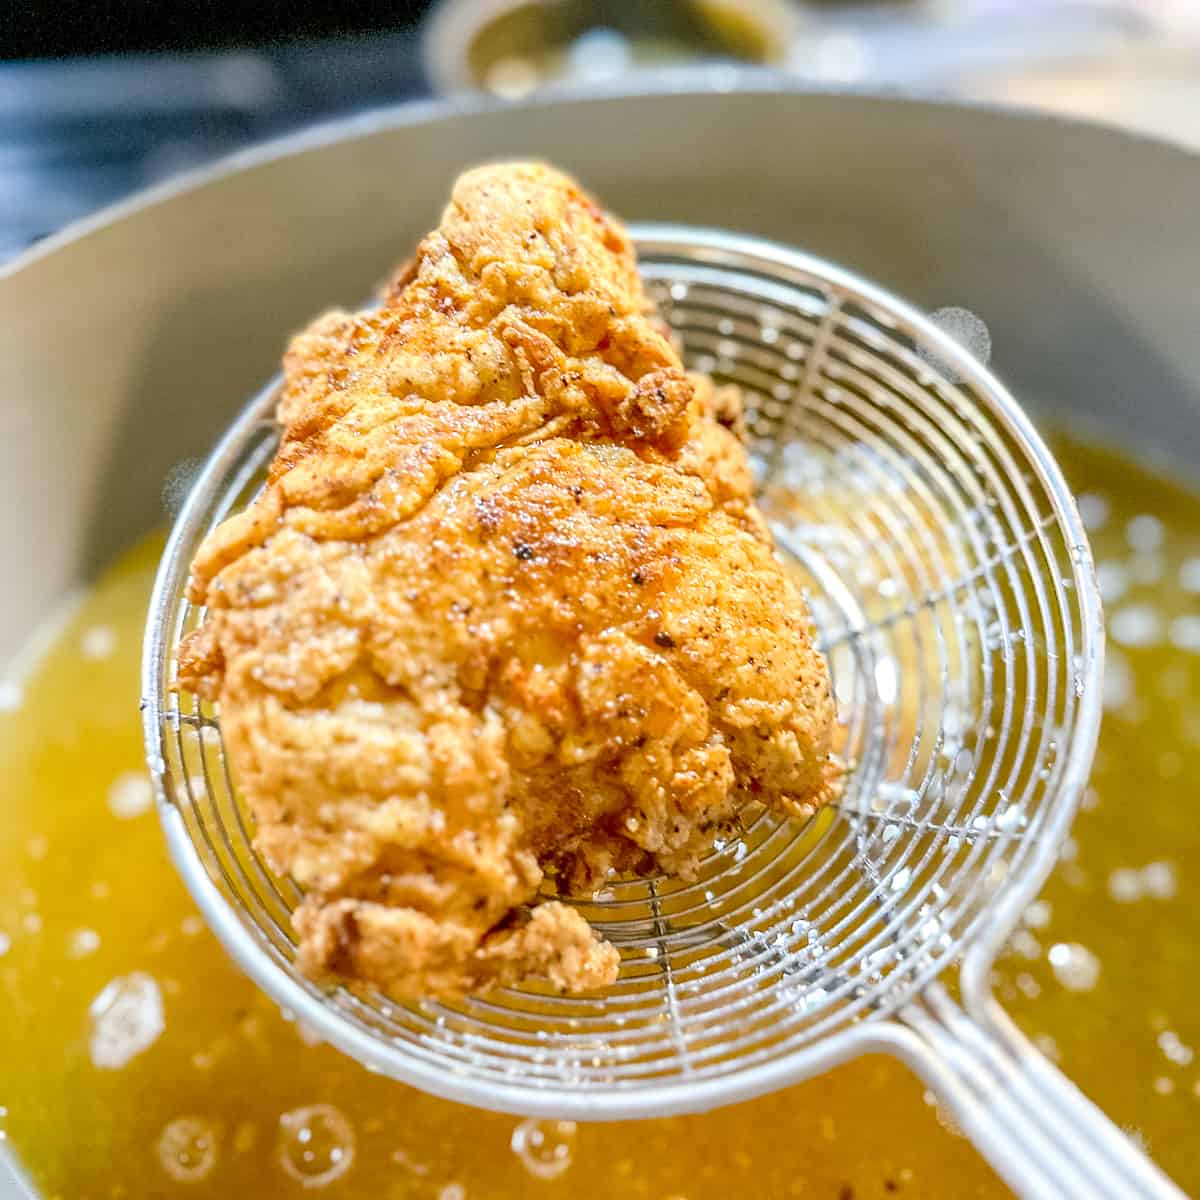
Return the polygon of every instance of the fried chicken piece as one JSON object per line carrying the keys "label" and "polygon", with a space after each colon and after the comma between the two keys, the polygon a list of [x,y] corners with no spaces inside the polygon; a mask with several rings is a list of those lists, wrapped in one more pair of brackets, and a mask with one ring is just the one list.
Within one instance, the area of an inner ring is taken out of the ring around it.
{"label": "fried chicken piece", "polygon": [[306,891],[293,919],[306,972],[375,983],[398,998],[446,996],[539,977],[570,992],[610,984],[620,961],[575,910],[543,893],[585,894],[616,874],[662,871],[687,876],[749,797],[803,817],[830,794],[831,689],[802,602],[779,567],[753,498],[731,396],[687,375],[641,288],[628,235],[568,178],[542,165],[514,164],[475,169],[459,179],[442,221],[370,313],[329,313],[291,343],[278,415],[284,435],[262,494],[206,538],[193,563],[189,597],[210,612],[179,651],[180,684],[216,700],[238,788],[255,816],[257,848]]}

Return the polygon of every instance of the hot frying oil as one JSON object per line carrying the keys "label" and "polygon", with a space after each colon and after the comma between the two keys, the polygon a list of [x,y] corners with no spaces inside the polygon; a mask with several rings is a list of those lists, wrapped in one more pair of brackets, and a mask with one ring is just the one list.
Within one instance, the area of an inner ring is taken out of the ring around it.
{"label": "hot frying oil", "polygon": [[[858,1061],[783,1093],[713,1114],[628,1125],[590,1126],[482,1115],[363,1072],[266,999],[228,962],[200,919],[167,859],[142,761],[136,685],[142,624],[161,541],[155,537],[134,549],[90,590],[48,652],[23,682],[0,692],[0,1059],[0,1129],[45,1195],[78,1198],[327,1196],[435,1200],[638,1196],[703,1200],[742,1195],[846,1198],[1003,1196],[1006,1191],[903,1067],[881,1058]],[[1093,778],[1063,860],[996,967],[996,993],[1029,1033],[1189,1190],[1200,1189],[1200,1162],[1192,1143],[1200,1109],[1200,828],[1190,799],[1200,775],[1200,497],[1116,455],[1065,442],[1057,447],[1081,500],[1096,552],[1111,636],[1103,730]]]}

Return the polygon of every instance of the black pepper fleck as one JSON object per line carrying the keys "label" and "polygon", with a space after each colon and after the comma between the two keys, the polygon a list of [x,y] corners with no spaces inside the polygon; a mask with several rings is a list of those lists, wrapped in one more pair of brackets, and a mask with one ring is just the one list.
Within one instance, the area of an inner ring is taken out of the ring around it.
{"label": "black pepper fleck", "polygon": [[523,561],[530,561],[534,556],[533,548],[526,544],[522,543],[517,543],[514,547],[514,554],[517,559]]}
{"label": "black pepper fleck", "polygon": [[676,647],[676,642],[666,631],[660,631],[655,636],[654,641],[659,646],[668,649],[672,649]]}

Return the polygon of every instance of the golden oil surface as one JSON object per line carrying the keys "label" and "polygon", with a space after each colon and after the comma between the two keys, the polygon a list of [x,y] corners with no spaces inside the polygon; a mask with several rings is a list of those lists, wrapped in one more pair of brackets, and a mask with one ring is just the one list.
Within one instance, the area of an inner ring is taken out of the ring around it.
{"label": "golden oil surface", "polygon": [[[228,961],[198,916],[167,859],[142,762],[137,682],[142,623],[161,541],[153,537],[131,551],[83,596],[26,678],[0,692],[0,1128],[45,1195],[63,1197],[358,1197],[382,1200],[650,1197],[705,1200],[752,1194],[857,1200],[898,1195],[955,1198],[1003,1196],[1005,1189],[900,1065],[878,1058],[858,1061],[782,1093],[705,1116],[602,1126],[527,1121],[470,1111],[363,1072],[272,1006]],[[1111,641],[1104,727],[1091,786],[1061,864],[996,968],[996,992],[1028,1032],[1189,1190],[1200,1190],[1200,1156],[1192,1141],[1200,1111],[1200,827],[1193,804],[1200,775],[1200,496],[1116,454],[1062,441],[1057,447],[1091,529],[1105,595]]]}

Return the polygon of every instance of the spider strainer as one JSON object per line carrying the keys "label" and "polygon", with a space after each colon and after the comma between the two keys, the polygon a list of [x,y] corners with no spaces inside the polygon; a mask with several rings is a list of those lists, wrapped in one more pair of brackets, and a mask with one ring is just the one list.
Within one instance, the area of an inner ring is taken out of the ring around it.
{"label": "spider strainer", "polygon": [[[277,443],[272,385],[243,411],[209,460],[179,516],[157,581],[146,642],[142,699],[148,756],[171,853],[210,924],[240,965],[277,1001],[368,1067],[454,1100],[517,1113],[585,1119],[632,1118],[711,1108],[785,1085],[870,1049],[898,1053],[921,1072],[1004,1176],[1027,1195],[1057,1196],[1175,1194],[1158,1172],[1020,1037],[989,997],[991,958],[1052,867],[1089,769],[1098,730],[1103,631],[1098,592],[1082,525],[1055,463],[1011,397],[977,362],[917,311],[848,273],[790,249],[724,233],[648,226],[637,231],[643,276],[694,367],[741,386],[761,501],[783,555],[809,597],[839,705],[838,751],[851,768],[840,802],[805,825],[753,810],[743,813],[743,834],[708,857],[695,881],[617,882],[580,906],[623,955],[621,979],[603,995],[575,999],[534,990],[501,990],[457,1004],[398,1005],[369,990],[323,989],[297,973],[289,914],[300,893],[259,859],[224,759],[217,712],[173,686],[178,641],[205,617],[183,597],[189,562],[206,532],[255,494]],[[961,1008],[935,980],[960,962]]]}

